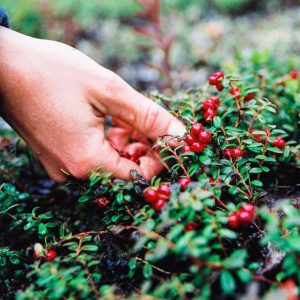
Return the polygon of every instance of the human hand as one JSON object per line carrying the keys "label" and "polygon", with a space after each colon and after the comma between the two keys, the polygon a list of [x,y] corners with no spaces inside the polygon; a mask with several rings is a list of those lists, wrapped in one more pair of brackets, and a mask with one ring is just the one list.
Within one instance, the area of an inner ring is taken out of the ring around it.
{"label": "human hand", "polygon": [[[90,171],[99,166],[121,179],[130,179],[130,170],[135,170],[148,179],[159,173],[162,168],[155,153],[151,151],[148,145],[138,163],[120,156],[120,152],[134,146],[128,146],[132,136],[138,132],[152,141],[163,134],[179,135],[183,134],[184,128],[183,124],[161,107],[137,92],[118,76],[112,72],[100,66],[95,62],[75,49],[57,42],[37,39],[26,36],[5,28],[0,28],[0,76],[1,114],[7,121],[24,139],[30,146],[47,171],[50,177],[59,182],[66,181],[67,173],[79,179],[85,179]],[[111,128],[106,138],[104,131],[105,115],[113,116],[115,128]]]}

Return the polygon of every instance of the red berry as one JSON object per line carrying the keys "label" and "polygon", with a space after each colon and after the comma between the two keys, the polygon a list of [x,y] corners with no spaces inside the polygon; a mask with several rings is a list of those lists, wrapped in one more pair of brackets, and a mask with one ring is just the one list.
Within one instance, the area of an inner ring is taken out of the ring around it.
{"label": "red berry", "polygon": [[275,138],[275,140],[272,144],[274,147],[281,148],[285,147],[286,142],[285,141],[282,137],[278,136]]}
{"label": "red berry", "polygon": [[219,71],[217,72],[215,72],[214,75],[216,77],[219,79],[223,79],[224,77],[224,76],[223,72]]}
{"label": "red berry", "polygon": [[164,195],[166,198],[170,198],[169,197],[171,194],[171,188],[169,184],[161,184],[158,189],[159,197],[163,197]]}
{"label": "red berry", "polygon": [[188,145],[192,145],[195,141],[195,139],[191,134],[187,134],[185,138],[185,140]]}
{"label": "red berry", "polygon": [[231,158],[232,158],[233,154],[233,148],[225,148],[222,153],[224,157],[228,159]]}
{"label": "red berry", "polygon": [[265,129],[267,130],[263,130],[266,134],[267,135],[259,134],[254,134],[252,133],[256,130],[250,130],[250,133],[254,135],[253,136],[258,142],[262,142],[262,138],[264,140],[266,140],[266,137],[269,137],[271,133],[269,129]]}
{"label": "red berry", "polygon": [[186,177],[187,178],[180,178],[178,182],[180,185],[180,190],[183,191],[184,191],[191,182],[191,181],[190,179]]}
{"label": "red berry", "polygon": [[205,130],[201,132],[200,133],[198,136],[199,143],[200,142],[206,144],[210,142],[211,142],[212,138],[211,133],[207,130]]}
{"label": "red berry", "polygon": [[144,191],[144,196],[145,200],[149,203],[153,203],[157,201],[158,199],[158,192],[156,188],[149,188],[145,190]]}
{"label": "red berry", "polygon": [[241,148],[237,147],[235,148],[233,148],[232,151],[232,157],[235,159],[239,158],[243,156],[243,152]]}
{"label": "red berry", "polygon": [[198,154],[202,153],[203,149],[207,146],[205,145],[204,145],[198,142],[193,143],[190,147],[191,151]]}
{"label": "red berry", "polygon": [[51,261],[55,259],[57,256],[57,252],[55,250],[51,249],[49,250],[48,250],[45,256],[45,258],[47,261]]}
{"label": "red berry", "polygon": [[231,86],[229,90],[230,94],[234,95],[236,97],[240,95],[240,89],[236,86]]}
{"label": "red berry", "polygon": [[205,120],[208,121],[212,120],[217,114],[217,111],[213,109],[209,108],[211,109],[207,109],[203,114]]}
{"label": "red berry", "polygon": [[209,84],[212,85],[216,85],[218,81],[218,78],[215,76],[213,75],[209,77]]}
{"label": "red berry", "polygon": [[222,182],[222,180],[221,179],[217,179],[215,180],[212,178],[209,179],[209,183],[211,186],[215,186],[217,184],[221,184]]}
{"label": "red berry", "polygon": [[164,204],[165,206],[166,200],[161,198],[159,199],[154,203],[153,202],[152,207],[155,211],[159,211],[163,208]]}
{"label": "red berry", "polygon": [[239,225],[245,226],[250,224],[251,223],[253,219],[253,215],[248,212],[243,210],[239,210],[236,215],[237,215],[237,218]]}
{"label": "red berry", "polygon": [[186,145],[181,149],[182,153],[191,152],[191,150],[189,146],[187,145]]}
{"label": "red berry", "polygon": [[227,223],[228,221],[228,226],[233,229],[237,229],[239,224],[237,216],[235,213],[231,213],[228,217]]}
{"label": "red berry", "polygon": [[203,125],[200,123],[196,123],[194,124],[193,124],[191,128],[190,133],[193,137],[197,137],[201,131],[202,132],[204,130]]}
{"label": "red berry", "polygon": [[240,209],[240,211],[245,211],[252,215],[253,216],[255,212],[255,207],[253,205],[249,204],[247,204],[243,205]]}
{"label": "red berry", "polygon": [[198,224],[196,222],[192,221],[189,222],[185,225],[184,230],[185,232],[192,231],[196,230],[198,226]]}
{"label": "red berry", "polygon": [[217,96],[211,96],[209,100],[210,101],[216,106],[220,104],[220,98]]}
{"label": "red berry", "polygon": [[255,95],[253,94],[255,93],[249,93],[244,97],[244,101],[249,101],[253,99]]}
{"label": "red berry", "polygon": [[218,81],[216,85],[216,89],[219,91],[221,91],[225,88],[224,87],[221,81]]}
{"label": "red berry", "polygon": [[205,111],[209,109],[213,109],[214,110],[216,109],[216,105],[215,102],[209,99],[210,100],[206,100],[203,102],[202,109],[204,111]]}
{"label": "red berry", "polygon": [[105,197],[100,197],[96,200],[95,204],[96,202],[96,205],[100,208],[104,208],[108,206],[110,202],[110,200]]}
{"label": "red berry", "polygon": [[289,76],[293,79],[298,79],[299,75],[298,71],[294,69],[295,70],[292,70],[289,74]]}
{"label": "red berry", "polygon": [[40,255],[36,252],[38,251],[34,251],[33,255],[34,259],[39,259],[40,257]]}

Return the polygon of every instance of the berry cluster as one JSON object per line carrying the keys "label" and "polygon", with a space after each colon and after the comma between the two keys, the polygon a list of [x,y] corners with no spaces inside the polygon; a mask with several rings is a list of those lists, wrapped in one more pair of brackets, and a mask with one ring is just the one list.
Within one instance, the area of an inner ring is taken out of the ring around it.
{"label": "berry cluster", "polygon": [[280,136],[278,136],[274,139],[276,140],[271,144],[275,147],[280,148],[284,148],[286,144],[285,140]]}
{"label": "berry cluster", "polygon": [[98,207],[101,208],[105,208],[110,204],[110,200],[105,197],[100,197],[95,201],[97,202],[95,202]]}
{"label": "berry cluster", "polygon": [[227,147],[227,148],[224,149],[222,153],[224,157],[228,159],[235,160],[242,157],[243,155],[243,151],[242,149],[238,147],[232,148]]}
{"label": "berry cluster", "polygon": [[229,93],[234,96],[237,97],[241,94],[241,93],[240,89],[236,86],[231,86],[229,90]]}
{"label": "berry cluster", "polygon": [[186,135],[185,140],[187,145],[186,145],[182,148],[182,152],[193,152],[199,154],[206,148],[208,143],[211,142],[212,138],[211,134],[207,129],[206,131],[201,123],[194,123],[190,130],[190,133]]}
{"label": "berry cluster", "polygon": [[43,258],[48,261],[53,261],[57,256],[57,252],[55,250],[51,249],[50,249],[46,251],[43,246],[39,243],[36,243],[34,246],[34,251],[33,255],[35,259],[38,259]]}
{"label": "berry cluster", "polygon": [[266,134],[267,135],[261,134],[256,134],[252,133],[255,132],[255,129],[250,130],[250,133],[254,135],[253,136],[258,142],[262,142],[264,140],[262,139],[267,140],[266,137],[269,137],[271,133],[272,132],[268,129],[263,130]]}
{"label": "berry cluster", "polygon": [[217,71],[219,72],[216,72],[212,75],[209,77],[209,84],[213,86],[215,86],[218,91],[222,91],[224,88],[222,81],[224,77],[224,75],[221,71]]}
{"label": "berry cluster", "polygon": [[213,119],[217,114],[219,108],[220,102],[220,101],[219,97],[215,96],[211,96],[209,99],[204,101],[202,107],[203,116],[206,121],[209,121]]}
{"label": "berry cluster", "polygon": [[228,223],[229,227],[233,229],[237,229],[242,226],[243,227],[247,226],[253,222],[255,212],[255,208],[253,205],[249,204],[245,204],[236,212],[235,213],[231,213],[228,217]]}
{"label": "berry cluster", "polygon": [[159,211],[162,209],[166,202],[169,198],[171,194],[171,188],[169,184],[160,184],[158,188],[151,187],[144,190],[144,197],[146,201],[146,202],[150,203],[152,207],[155,211]]}
{"label": "berry cluster", "polygon": [[[266,133],[266,135],[260,134],[254,134],[252,133],[256,130],[250,130],[250,133],[254,135],[253,136],[258,142],[267,141],[267,138],[271,135],[271,131],[268,129],[264,129],[266,130],[262,130]],[[277,136],[272,144],[274,147],[281,148],[281,149],[285,147],[286,143],[284,139],[281,136]]]}

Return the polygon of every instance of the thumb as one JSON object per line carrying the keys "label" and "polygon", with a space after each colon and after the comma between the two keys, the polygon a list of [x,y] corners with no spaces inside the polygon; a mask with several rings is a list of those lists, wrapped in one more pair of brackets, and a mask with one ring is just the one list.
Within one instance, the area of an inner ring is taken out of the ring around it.
{"label": "thumb", "polygon": [[[110,84],[109,88],[103,89],[99,88],[96,92],[96,108],[100,110],[104,109],[107,114],[120,119],[130,125],[145,136],[151,139],[156,139],[160,136],[165,135],[172,135],[177,136],[185,134],[185,127],[182,122],[181,122],[167,111],[156,103],[136,91],[123,80],[115,74],[114,80],[110,80]],[[109,93],[104,93],[109,89]]]}

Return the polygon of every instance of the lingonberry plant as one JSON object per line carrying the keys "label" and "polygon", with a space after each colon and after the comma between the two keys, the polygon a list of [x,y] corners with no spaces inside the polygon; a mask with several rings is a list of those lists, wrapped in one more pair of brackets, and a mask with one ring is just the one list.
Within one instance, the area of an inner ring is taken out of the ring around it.
{"label": "lingonberry plant", "polygon": [[[131,180],[127,182],[115,179],[100,169],[92,171],[89,182],[72,181],[66,186],[57,185],[42,175],[23,143],[15,143],[16,139],[5,133],[0,141],[1,153],[0,226],[0,261],[1,295],[8,299],[17,294],[17,299],[136,299],[143,296],[155,299],[239,299],[246,297],[285,299],[297,299],[297,289],[300,285],[299,182],[299,96],[300,84],[296,70],[297,64],[255,53],[248,60],[238,58],[236,67],[214,73],[203,86],[176,95],[172,98],[154,93],[153,100],[163,104],[187,125],[184,136],[165,136],[158,139],[154,147],[160,154],[165,170],[149,182],[133,171]],[[122,155],[136,161],[144,154],[130,149]],[[177,139],[180,146],[172,149],[170,141]]]}

